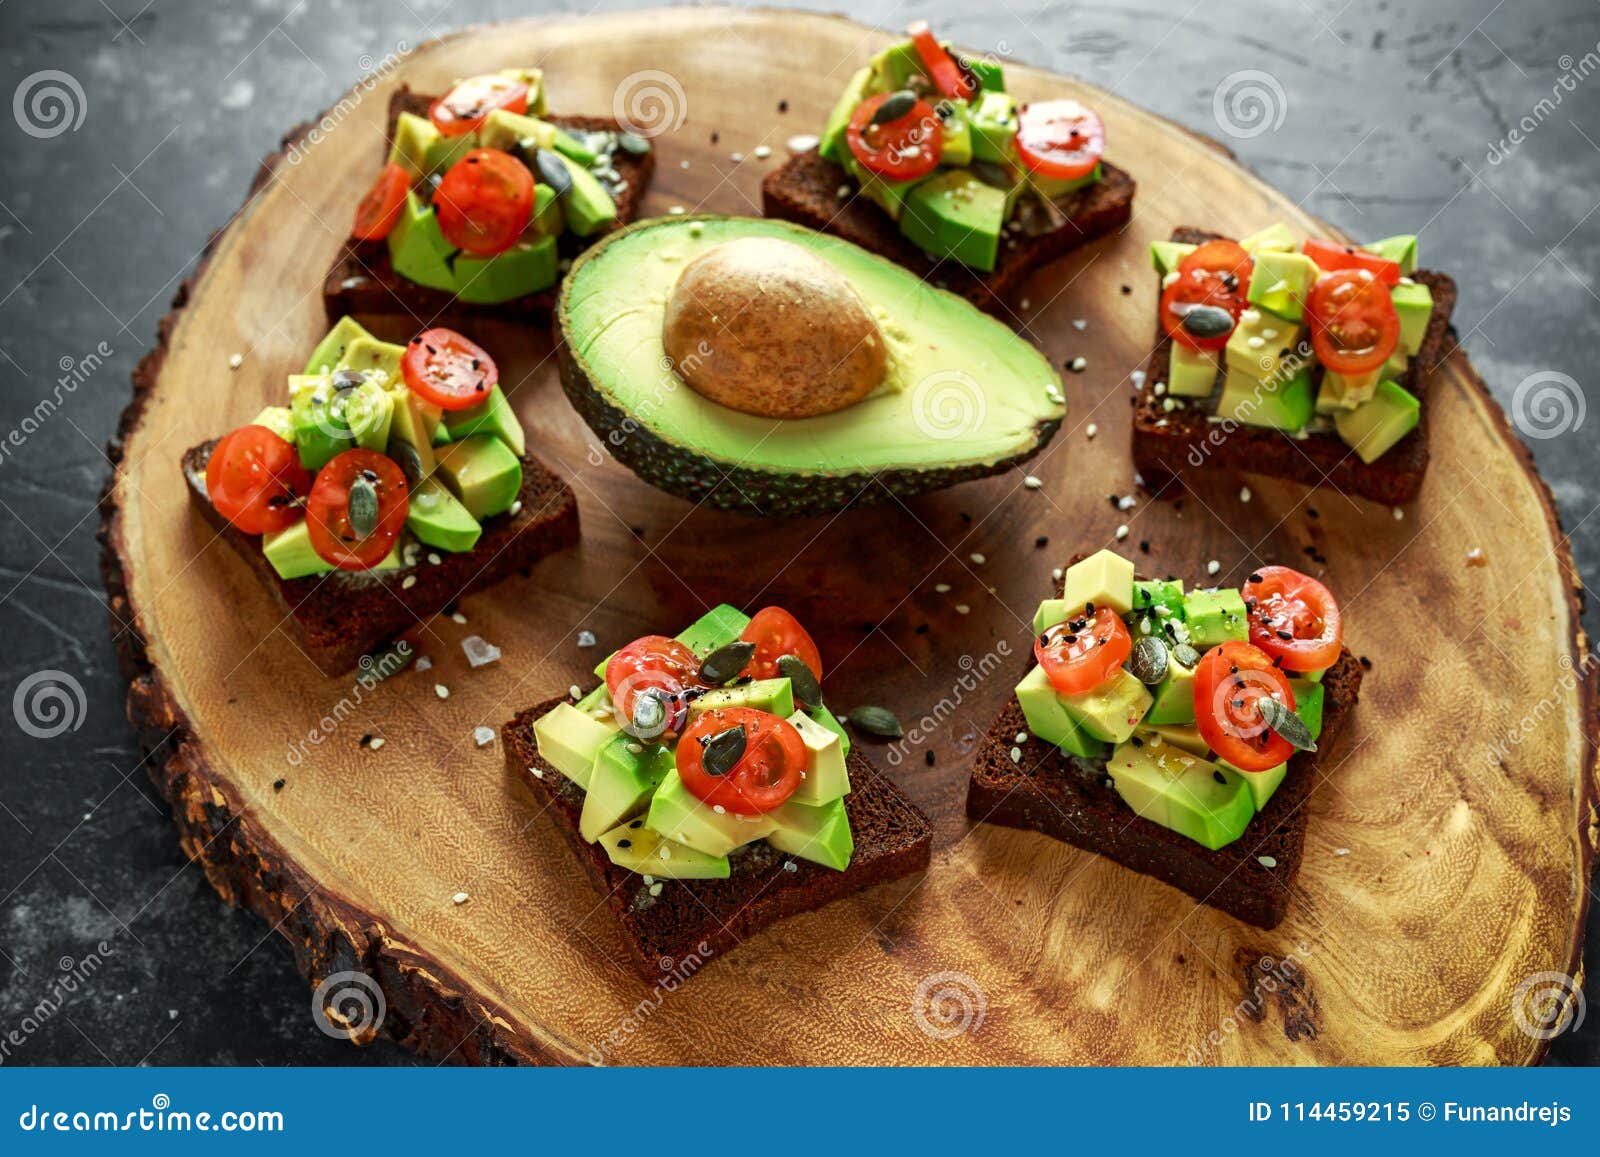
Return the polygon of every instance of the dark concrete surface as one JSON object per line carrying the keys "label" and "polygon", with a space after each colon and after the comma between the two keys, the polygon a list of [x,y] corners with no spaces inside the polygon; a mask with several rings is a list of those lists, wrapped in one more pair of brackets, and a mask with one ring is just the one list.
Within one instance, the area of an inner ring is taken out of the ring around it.
{"label": "dark concrete surface", "polygon": [[[586,9],[586,5],[435,0],[394,3],[211,3],[200,0],[14,0],[0,9],[5,94],[13,94],[13,115],[0,123],[0,617],[0,691],[8,698],[38,671],[65,671],[84,692],[64,705],[77,729],[38,739],[0,712],[0,968],[0,1063],[412,1063],[411,1056],[384,1044],[360,1053],[319,1033],[286,945],[255,918],[226,908],[181,853],[125,723],[96,564],[94,501],[109,470],[102,449],[126,400],[128,374],[206,238],[236,207],[258,162],[288,127],[325,107],[359,75],[358,57],[480,20]],[[1588,1],[1384,0],[1069,4],[1000,0],[975,6],[932,0],[916,8],[876,2],[854,6],[858,19],[895,27],[920,13],[958,42],[1081,76],[1231,145],[1256,172],[1358,237],[1421,230],[1429,264],[1455,272],[1463,288],[1455,317],[1476,366],[1508,407],[1524,381],[1523,426],[1545,434],[1562,413],[1528,407],[1540,383],[1566,396],[1566,433],[1529,440],[1558,498],[1584,576],[1600,567],[1594,424],[1573,424],[1590,398],[1600,331],[1594,277],[1600,266],[1600,58],[1600,8]],[[1275,127],[1220,126],[1214,99],[1243,85],[1265,95]],[[83,122],[51,136],[49,111],[17,111],[16,94],[45,85],[63,89]],[[1600,1010],[1553,1043],[1554,1062],[1600,1061]],[[93,969],[52,1015],[10,1040],[62,978]],[[59,408],[16,448],[5,442],[68,374]],[[1527,140],[1499,146],[1526,117]],[[1588,958],[1600,961],[1593,919]]]}

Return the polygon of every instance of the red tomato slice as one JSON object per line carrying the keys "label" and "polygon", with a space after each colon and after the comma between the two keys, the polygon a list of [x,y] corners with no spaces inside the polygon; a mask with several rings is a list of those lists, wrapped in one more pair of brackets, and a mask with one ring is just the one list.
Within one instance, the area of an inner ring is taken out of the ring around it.
{"label": "red tomato slice", "polygon": [[351,235],[356,239],[373,241],[385,239],[398,220],[410,187],[409,173],[399,164],[391,163],[384,166],[375,182],[358,206]]}
{"label": "red tomato slice", "polygon": [[1196,669],[1194,687],[1195,722],[1201,736],[1216,755],[1243,771],[1266,771],[1288,760],[1295,747],[1267,727],[1257,705],[1260,699],[1271,696],[1292,711],[1297,706],[1287,678],[1266,653],[1249,643],[1230,641],[1207,650]]}
{"label": "red tomato slice", "polygon": [[480,127],[489,114],[499,108],[518,114],[524,114],[527,109],[528,88],[522,82],[511,78],[490,74],[471,78],[461,82],[430,106],[429,117],[442,134],[450,137],[463,135]]}
{"label": "red tomato slice", "polygon": [[689,647],[674,639],[659,635],[649,635],[634,640],[611,657],[606,667],[605,680],[613,703],[622,719],[632,720],[636,696],[650,690],[666,700],[678,700],[687,688],[701,686],[697,677],[700,661]]}
{"label": "red tomato slice", "polygon": [[1398,286],[1402,273],[1398,263],[1365,250],[1317,239],[1307,239],[1302,246],[1302,253],[1310,258],[1324,272],[1347,269],[1365,269],[1372,273],[1378,280],[1390,287]]}
{"label": "red tomato slice", "polygon": [[1331,666],[1339,658],[1342,636],[1342,613],[1330,591],[1320,581],[1286,566],[1267,566],[1255,571],[1241,590],[1249,615],[1250,642],[1276,659],[1282,669],[1297,672],[1321,670]]}
{"label": "red tomato slice", "polygon": [[1253,260],[1249,253],[1235,241],[1224,239],[1214,239],[1203,243],[1181,260],[1178,267],[1180,273],[1200,272],[1219,276],[1225,287],[1236,294],[1242,310],[1247,299],[1248,289],[1253,272]]}
{"label": "red tomato slice", "polygon": [[498,383],[498,370],[494,361],[486,351],[456,331],[441,327],[427,330],[412,339],[402,359],[402,372],[407,386],[425,401],[451,411],[465,409],[484,400],[489,390]]}
{"label": "red tomato slice", "polygon": [[[776,715],[748,708],[722,708],[700,714],[683,733],[676,750],[676,769],[686,788],[705,804],[740,815],[761,815],[788,801],[800,784],[807,762],[806,746],[794,726]],[[719,775],[705,769],[706,746],[715,736],[739,727],[744,728],[744,754],[731,769]]]}
{"label": "red tomato slice", "polygon": [[527,167],[508,153],[491,149],[472,149],[445,174],[434,194],[433,203],[441,233],[452,245],[474,256],[489,256],[506,251],[518,240],[532,219],[535,196],[535,179]]}
{"label": "red tomato slice", "polygon": [[847,129],[847,141],[852,153],[860,163],[870,171],[891,180],[908,180],[923,176],[937,167],[942,156],[943,142],[942,122],[929,102],[918,99],[910,99],[905,113],[886,123],[874,124],[873,119],[880,107],[892,99],[907,103],[902,93],[883,93],[870,97],[856,107]]}
{"label": "red tomato slice", "polygon": [[1054,689],[1064,695],[1078,694],[1092,690],[1107,681],[1129,656],[1132,646],[1130,633],[1120,617],[1108,607],[1100,606],[1091,614],[1051,626],[1034,641],[1034,654]]}
{"label": "red tomato slice", "polygon": [[802,661],[820,682],[823,673],[820,652],[808,632],[788,611],[776,606],[758,610],[740,636],[741,640],[755,643],[756,650],[744,673],[756,679],[780,678],[777,662],[783,655],[794,655]]}
{"label": "red tomato slice", "polygon": [[918,20],[909,25],[908,32],[923,63],[936,88],[944,95],[951,98],[964,99],[971,96],[975,90],[951,56],[933,35],[927,21]]}
{"label": "red tomato slice", "polygon": [[302,466],[295,446],[265,426],[249,425],[237,428],[218,441],[206,463],[207,494],[217,512],[245,534],[259,534],[285,529],[301,519],[303,502],[314,486],[311,474]]}
{"label": "red tomato slice", "polygon": [[1382,366],[1394,352],[1400,337],[1400,323],[1387,285],[1365,269],[1344,269],[1325,274],[1314,283],[1304,305],[1311,324],[1313,350],[1326,368],[1347,376],[1368,373]]}
{"label": "red tomato slice", "polygon": [[1234,278],[1197,269],[1186,272],[1179,271],[1163,289],[1159,309],[1161,324],[1174,341],[1196,350],[1219,350],[1225,346],[1245,306],[1244,292]]}
{"label": "red tomato slice", "polygon": [[1019,111],[1016,144],[1020,158],[1027,167],[1044,176],[1062,179],[1073,179],[1087,176],[1099,162],[1104,151],[1105,133],[1103,123],[1094,111],[1072,99],[1026,103]]}
{"label": "red tomato slice", "polygon": [[[371,569],[387,557],[406,522],[409,506],[408,485],[399,464],[382,453],[360,448],[344,451],[327,463],[318,473],[307,503],[308,532],[312,547],[323,560],[340,569],[356,571]],[[353,492],[370,489],[375,505],[370,527],[364,528],[352,518],[360,512],[361,498],[352,503]]]}

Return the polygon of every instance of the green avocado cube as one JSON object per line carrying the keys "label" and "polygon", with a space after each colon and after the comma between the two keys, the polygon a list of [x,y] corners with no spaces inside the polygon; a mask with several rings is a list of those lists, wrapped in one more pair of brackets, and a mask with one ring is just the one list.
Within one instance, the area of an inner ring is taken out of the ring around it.
{"label": "green avocado cube", "polygon": [[1279,379],[1298,367],[1299,359],[1294,354],[1299,327],[1259,308],[1247,308],[1242,313],[1227,341],[1224,363],[1230,373],[1236,371],[1259,380]]}
{"label": "green avocado cube", "polygon": [[383,386],[390,387],[403,384],[402,363],[406,349],[404,345],[381,341],[369,335],[363,335],[350,341],[339,358],[335,368],[342,370],[352,370],[366,374],[381,374]]}
{"label": "green avocado cube", "polygon": [[983,181],[966,169],[948,169],[940,172],[908,191],[899,223],[902,234],[921,250],[939,257],[951,257],[966,266],[986,272],[994,269],[1008,209],[1007,192]]}
{"label": "green avocado cube", "polygon": [[454,273],[449,262],[456,250],[443,236],[432,207],[423,203],[414,190],[407,194],[406,204],[386,241],[391,262],[397,274],[423,287],[453,292],[455,287]]}
{"label": "green avocado cube", "polygon": [[929,178],[925,176],[903,181],[890,180],[873,173],[863,166],[851,154],[843,167],[857,183],[861,194],[884,210],[894,220],[898,221],[902,214],[906,198],[913,189]]}
{"label": "green avocado cube", "polygon": [[634,819],[600,836],[598,842],[606,851],[611,862],[630,871],[660,879],[727,879],[731,874],[731,865],[725,856],[713,856],[662,836],[648,828],[642,820]]}
{"label": "green avocado cube", "polygon": [[645,745],[620,730],[597,754],[591,769],[579,822],[580,836],[592,844],[603,834],[643,811],[660,782],[675,766],[673,751],[663,745]]}
{"label": "green avocado cube", "polygon": [[1257,812],[1262,810],[1286,778],[1289,764],[1286,762],[1261,771],[1245,771],[1226,761],[1219,759],[1216,764],[1225,771],[1239,776],[1248,788],[1254,807]]}
{"label": "green avocado cube", "polygon": [[737,707],[762,711],[787,719],[795,713],[791,683],[788,678],[773,678],[713,689],[691,701],[689,705],[691,716],[714,710]]}
{"label": "green avocado cube", "polygon": [[838,736],[841,744],[841,753],[844,757],[848,757],[851,747],[851,741],[845,728],[825,705],[821,705],[809,712],[812,719]]}
{"label": "green avocado cube", "polygon": [[1142,743],[1119,745],[1107,762],[1107,771],[1119,796],[1137,815],[1186,836],[1213,851],[1238,840],[1256,811],[1252,794],[1240,773],[1169,745],[1156,746]]}
{"label": "green avocado cube", "polygon": [[600,153],[595,146],[595,138],[586,132],[572,133],[556,126],[552,143],[552,147],[566,158],[587,169],[599,160]]}
{"label": "green avocado cube", "polygon": [[530,148],[554,148],[558,131],[555,125],[532,116],[513,113],[505,109],[497,109],[490,112],[478,130],[480,147],[518,153]]}
{"label": "green avocado cube", "polygon": [[307,522],[302,519],[286,528],[264,534],[261,541],[263,553],[279,577],[286,580],[330,572],[335,568],[319,556],[311,544]]}
{"label": "green avocado cube", "polygon": [[1189,644],[1201,652],[1227,641],[1248,641],[1248,621],[1241,593],[1237,588],[1212,588],[1190,591],[1185,598],[1185,620],[1189,635]]}
{"label": "green avocado cube", "polygon": [[775,828],[766,836],[767,842],[779,851],[840,871],[848,868],[853,852],[853,836],[844,799],[836,798],[820,805],[809,805],[792,799],[770,813]]}
{"label": "green avocado cube", "polygon": [[1036,610],[1034,621],[1034,632],[1036,636],[1045,632],[1048,628],[1071,618],[1074,610],[1081,612],[1082,607],[1070,608],[1064,599],[1048,599],[1041,602]]}
{"label": "green avocado cube", "polygon": [[1011,95],[1002,91],[981,91],[971,109],[972,149],[974,159],[1002,163],[1011,157],[1017,128],[1016,101]]}
{"label": "green avocado cube", "polygon": [[453,272],[458,300],[474,304],[497,304],[537,293],[555,284],[558,278],[557,240],[553,236],[523,237],[505,251],[488,256],[475,256],[460,252],[453,260]]}
{"label": "green avocado cube", "polygon": [[1261,310],[1298,325],[1303,317],[1303,300],[1320,273],[1314,262],[1303,253],[1264,249],[1256,254],[1247,292],[1247,300]]}
{"label": "green avocado cube", "polygon": [[393,137],[393,142],[387,159],[388,163],[400,164],[407,172],[413,182],[420,180],[429,172],[427,165],[429,155],[437,146],[437,142],[443,137],[440,131],[428,118],[404,111],[397,116]]}
{"label": "green avocado cube", "polygon": [[970,107],[966,99],[942,98],[936,102],[935,108],[941,119],[942,146],[940,164],[947,167],[964,167],[972,161],[972,134],[970,122]]}
{"label": "green avocado cube", "polygon": [[1054,178],[1031,172],[1026,176],[1027,183],[1037,196],[1050,201],[1057,201],[1094,183],[1102,178],[1103,172],[1101,165],[1097,164],[1090,172],[1080,177],[1072,178]]}
{"label": "green avocado cube", "polygon": [[455,553],[463,553],[472,549],[481,535],[481,525],[438,478],[430,476],[423,478],[411,488],[406,528],[424,545]]}
{"label": "green avocado cube", "polygon": [[1171,345],[1166,391],[1171,396],[1205,398],[1211,395],[1220,370],[1218,350],[1195,350],[1175,341]]}
{"label": "green avocado cube", "polygon": [[339,453],[356,446],[381,451],[386,447],[393,414],[393,400],[381,384],[381,375],[365,378],[353,388],[336,389],[332,375],[290,375],[289,382],[291,393],[290,416],[296,445],[303,466],[314,473]]}
{"label": "green avocado cube", "polygon": [[928,80],[920,55],[913,41],[907,39],[888,46],[873,57],[871,63],[872,76],[870,93],[893,92],[907,87],[913,76]]}
{"label": "green avocado cube", "polygon": [[621,731],[614,721],[598,719],[563,701],[535,722],[534,729],[537,749],[541,758],[568,779],[587,791],[591,771],[600,749]]}
{"label": "green avocado cube", "polygon": [[250,424],[263,426],[272,431],[285,441],[293,443],[295,438],[292,414],[289,407],[275,406],[267,406],[260,411]]}
{"label": "green avocado cube", "polygon": [[1059,697],[1063,707],[1078,725],[1093,738],[1112,743],[1121,743],[1127,740],[1143,720],[1153,702],[1152,696],[1146,687],[1125,668],[1119,667],[1105,683],[1087,692]]}
{"label": "green avocado cube", "polygon": [[559,195],[548,185],[540,184],[535,187],[535,204],[530,229],[538,237],[559,238],[566,228],[566,222]]}
{"label": "green avocado cube", "polygon": [[1363,248],[1399,265],[1402,276],[1408,276],[1416,271],[1417,249],[1417,237],[1413,235],[1398,235],[1366,244]]}
{"label": "green avocado cube", "polygon": [[719,604],[708,611],[682,632],[676,638],[702,659],[724,646],[738,640],[750,621],[750,617],[729,604]]}
{"label": "green avocado cube", "polygon": [[786,717],[799,733],[807,751],[807,765],[803,780],[791,798],[804,804],[821,805],[850,793],[851,786],[840,736],[801,710]]}
{"label": "green avocado cube", "polygon": [[[1320,684],[1299,678],[1289,680],[1296,700],[1296,713],[1315,739],[1321,734],[1324,689]],[[1224,760],[1218,760],[1219,765],[1241,775],[1250,789],[1257,812],[1261,811],[1286,778],[1289,766],[1286,762],[1260,772],[1243,771]]]}
{"label": "green avocado cube", "polygon": [[1154,691],[1152,704],[1143,721],[1151,726],[1186,725],[1195,723],[1194,691],[1195,669],[1182,665],[1169,648],[1167,674]]}
{"label": "green avocado cube", "polygon": [[765,838],[776,827],[770,813],[748,817],[725,811],[719,812],[689,792],[675,769],[667,773],[651,798],[644,827],[709,856],[722,856],[757,839]]}
{"label": "green avocado cube", "polygon": [[1005,87],[1003,67],[994,57],[967,55],[953,48],[946,42],[945,47],[957,59],[958,63],[963,63],[977,81],[980,89],[987,91],[1004,91]]}
{"label": "green avocado cube", "polygon": [[1075,616],[1090,604],[1108,607],[1119,615],[1128,613],[1132,609],[1134,570],[1133,562],[1110,550],[1102,549],[1093,555],[1069,567],[1065,573],[1062,600]]}
{"label": "green avocado cube", "polygon": [[1252,254],[1266,250],[1292,251],[1298,248],[1294,235],[1286,224],[1280,222],[1240,239],[1239,245]]}
{"label": "green avocado cube", "polygon": [[1372,399],[1352,410],[1338,412],[1334,419],[1336,431],[1364,463],[1370,464],[1376,461],[1416,427],[1420,420],[1420,401],[1394,381],[1383,381],[1378,386]]}
{"label": "green avocado cube", "polygon": [[344,316],[339,319],[319,342],[308,359],[304,372],[308,375],[327,373],[339,366],[349,345],[358,338],[372,339],[372,335],[352,317]]}
{"label": "green avocado cube", "polygon": [[1341,374],[1330,369],[1325,370],[1316,403],[1318,413],[1335,413],[1352,410],[1372,399],[1381,380],[1382,366],[1368,372],[1354,375]]}
{"label": "green avocado cube", "polygon": [[1316,398],[1309,364],[1290,377],[1261,380],[1247,374],[1230,370],[1224,379],[1223,389],[1216,407],[1216,415],[1242,424],[1294,432],[1301,430],[1309,423],[1314,414]]}
{"label": "green avocado cube", "polygon": [[469,513],[480,521],[506,511],[516,499],[522,487],[521,460],[497,437],[487,434],[475,434],[440,448],[437,453],[437,468],[440,475]]}
{"label": "green avocado cube", "polygon": [[1433,301],[1431,291],[1427,285],[1407,280],[1392,288],[1391,295],[1400,323],[1399,353],[1412,356],[1419,350],[1426,335],[1427,328],[1432,315]]}
{"label": "green avocado cube", "polygon": [[1090,759],[1102,758],[1108,750],[1106,745],[1088,734],[1067,710],[1042,668],[1036,664],[1015,688],[1015,695],[1026,719],[1029,731],[1044,742],[1053,744],[1064,752]]}
{"label": "green avocado cube", "polygon": [[869,89],[873,75],[873,68],[869,65],[858,70],[853,74],[829,115],[818,145],[819,154],[825,159],[841,166],[850,155],[846,135],[850,118],[857,106],[870,95]]}
{"label": "green avocado cube", "polygon": [[438,462],[433,447],[433,431],[440,424],[442,411],[437,407],[425,402],[403,385],[389,387],[389,392],[394,403],[387,454],[400,464],[412,484],[433,474]]}
{"label": "green avocado cube", "polygon": [[596,177],[582,164],[565,155],[559,149],[547,150],[545,155],[556,158],[565,168],[570,179],[570,187],[560,196],[567,226],[578,236],[587,237],[608,227],[616,220],[617,212],[615,203]]}
{"label": "green avocado cube", "polygon": [[1163,277],[1176,271],[1183,258],[1194,252],[1197,246],[1193,244],[1169,241],[1153,241],[1150,248],[1152,266]]}
{"label": "green avocado cube", "polygon": [[1296,713],[1305,725],[1314,740],[1320,737],[1323,721],[1325,697],[1325,689],[1320,681],[1313,681],[1300,677],[1290,678],[1290,687],[1296,702]]}
{"label": "green avocado cube", "polygon": [[441,135],[431,143],[424,157],[425,174],[444,174],[470,152],[480,146],[477,131],[470,131],[456,136],[447,136]]}
{"label": "green avocado cube", "polygon": [[526,443],[523,428],[500,386],[491,387],[485,400],[463,410],[445,412],[442,416],[442,424],[450,440],[455,441],[477,433],[493,434],[506,444],[509,449],[520,458],[526,453]]}
{"label": "green avocado cube", "polygon": [[1190,753],[1204,757],[1209,753],[1209,745],[1200,734],[1196,725],[1192,723],[1154,726],[1139,733],[1147,743],[1168,743]]}
{"label": "green avocado cube", "polygon": [[1158,620],[1181,619],[1184,612],[1184,585],[1182,580],[1136,580],[1133,585],[1131,614],[1153,614]]}

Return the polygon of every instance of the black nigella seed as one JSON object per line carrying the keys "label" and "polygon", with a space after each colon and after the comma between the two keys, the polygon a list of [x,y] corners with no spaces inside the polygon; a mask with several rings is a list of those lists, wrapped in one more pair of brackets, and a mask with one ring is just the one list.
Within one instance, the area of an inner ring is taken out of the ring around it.
{"label": "black nigella seed", "polygon": [[1220,770],[1214,770],[1212,774],[1215,780],[1220,784],[1226,784],[1226,779]]}
{"label": "black nigella seed", "polygon": [[286,779],[280,778],[274,781],[273,786],[273,791],[281,791],[285,785]]}
{"label": "black nigella seed", "polygon": [[617,844],[618,848],[628,848],[632,846],[632,841],[626,838],[618,840]]}
{"label": "black nigella seed", "polygon": [[1048,536],[1044,535],[1040,535],[1035,540],[1034,545],[1036,549],[1041,549],[1047,546],[1049,542]]}
{"label": "black nigella seed", "polygon": [[927,766],[934,766],[935,762],[935,754],[932,749],[928,749],[925,753],[925,762]]}

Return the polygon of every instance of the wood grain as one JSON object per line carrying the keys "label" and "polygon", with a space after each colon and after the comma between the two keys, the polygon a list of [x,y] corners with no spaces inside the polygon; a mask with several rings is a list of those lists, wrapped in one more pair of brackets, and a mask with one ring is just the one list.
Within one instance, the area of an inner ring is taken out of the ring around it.
{"label": "wood grain", "polygon": [[[318,291],[358,190],[370,180],[390,84],[430,89],[490,65],[541,64],[562,110],[606,113],[619,80],[647,68],[669,72],[685,89],[687,120],[664,139],[650,207],[753,213],[764,164],[728,158],[816,129],[846,74],[886,38],[837,18],[697,8],[474,29],[416,51],[292,166],[269,160],[248,203],[216,240],[137,374],[103,508],[104,568],[135,721],[190,854],[225,898],[256,910],[288,939],[309,978],[358,967],[379,978],[389,1006],[382,1032],[429,1055],[476,1062],[582,1061],[614,1032],[606,1058],[625,1063],[1348,1063],[1530,1062],[1544,1051],[1511,1017],[1514,989],[1533,972],[1576,973],[1596,833],[1595,686],[1577,616],[1578,581],[1547,490],[1463,356],[1452,356],[1432,394],[1435,456],[1422,498],[1397,521],[1387,510],[1260,480],[1206,480],[1183,502],[1115,510],[1107,495],[1132,493],[1126,376],[1147,353],[1153,297],[1145,245],[1183,221],[1241,234],[1275,219],[1322,229],[1203,140],[1108,95],[1013,64],[1010,83],[1022,94],[1080,94],[1103,111],[1113,159],[1141,182],[1128,232],[1065,260],[1033,280],[1018,322],[1057,360],[1086,356],[1088,370],[1068,377],[1072,413],[1025,490],[1019,473],[832,519],[781,524],[695,510],[642,484],[606,457],[560,395],[546,335],[497,324],[473,333],[497,356],[536,453],[574,483],[583,509],[582,545],[461,606],[469,623],[423,623],[414,637],[435,666],[367,689],[318,675],[272,620],[268,597],[188,506],[177,461],[182,450],[251,417],[324,328]],[[1344,599],[1350,647],[1373,662],[1340,762],[1315,794],[1298,900],[1274,933],[1251,930],[1156,883],[1036,835],[967,824],[962,807],[970,749],[1009,692],[998,658],[1028,645],[1027,619],[1053,564],[1111,541],[1119,522],[1150,547],[1144,570],[1194,576],[1214,557],[1228,582],[1273,558],[1320,570]],[[581,678],[597,654],[575,645],[580,626],[615,646],[645,628],[671,630],[717,600],[786,604],[816,627],[837,703],[879,702],[929,726],[914,744],[872,753],[936,820],[934,866],[924,881],[874,891],[757,936],[652,1008],[581,869],[491,749],[471,736]],[[917,1004],[951,982],[969,992],[967,1031],[948,1036]],[[501,646],[502,662],[469,672],[458,644],[473,632]],[[1254,994],[1263,961],[1294,957],[1293,980]],[[357,745],[366,732],[387,738],[381,752]]]}

